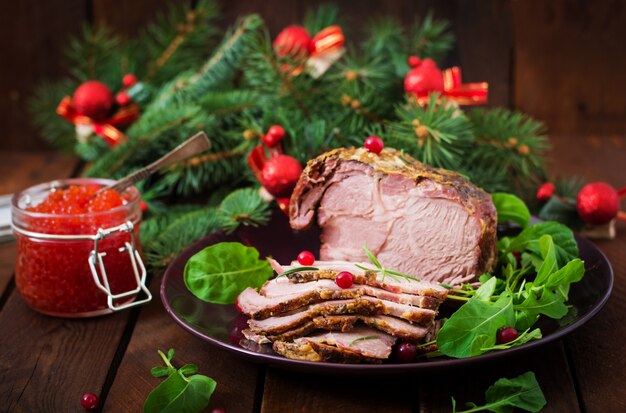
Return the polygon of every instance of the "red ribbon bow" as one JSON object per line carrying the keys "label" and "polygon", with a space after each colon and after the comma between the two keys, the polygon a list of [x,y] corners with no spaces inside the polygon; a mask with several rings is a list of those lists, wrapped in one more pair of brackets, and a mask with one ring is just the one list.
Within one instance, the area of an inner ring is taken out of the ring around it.
{"label": "red ribbon bow", "polygon": [[461,105],[473,105],[486,104],[488,99],[488,82],[462,83],[461,70],[459,67],[455,66],[443,71],[444,88],[443,95],[455,101]]}
{"label": "red ribbon bow", "polygon": [[103,121],[97,121],[87,116],[78,113],[70,96],[66,96],[59,104],[56,110],[57,114],[64,118],[74,125],[92,125],[94,133],[104,139],[111,148],[120,143],[128,140],[128,137],[117,127],[126,126],[130,124],[139,117],[139,107],[134,103],[121,107],[109,118]]}

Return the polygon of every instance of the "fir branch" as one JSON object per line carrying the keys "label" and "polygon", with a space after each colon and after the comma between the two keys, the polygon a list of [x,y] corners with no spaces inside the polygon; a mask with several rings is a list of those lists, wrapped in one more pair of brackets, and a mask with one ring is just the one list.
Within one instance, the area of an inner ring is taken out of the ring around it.
{"label": "fir branch", "polygon": [[75,37],[69,40],[69,47],[66,52],[66,57],[69,63],[70,72],[80,83],[91,79],[96,79],[105,83],[113,90],[118,89],[121,84],[121,80],[123,73],[123,53],[118,53],[122,46],[122,40],[103,25],[95,28],[85,26],[81,37]]}
{"label": "fir branch", "polygon": [[198,65],[208,57],[209,43],[213,37],[218,31],[214,24],[216,18],[218,14],[217,7],[213,0],[202,0],[192,9],[176,5],[172,7],[166,15],[158,17],[153,24],[149,25],[142,33],[139,38],[139,46],[147,50],[149,62],[147,64],[148,69],[147,80],[153,80],[168,79],[177,74],[182,70]]}
{"label": "fir branch", "polygon": [[56,109],[60,101],[71,92],[73,85],[71,80],[67,79],[56,82],[43,82],[37,86],[33,95],[28,102],[28,108],[34,123],[39,128],[41,135],[45,140],[58,149],[66,152],[70,152],[76,143],[74,125],[62,118],[56,114]]}
{"label": "fir branch", "polygon": [[429,12],[424,19],[417,18],[413,26],[411,40],[409,55],[416,55],[422,58],[430,58],[438,60],[445,56],[451,49],[454,43],[454,37],[452,33],[448,31],[450,27],[450,23],[446,20],[439,20],[434,18],[432,13]]}
{"label": "fir branch", "polygon": [[406,151],[420,161],[433,166],[454,170],[460,170],[474,139],[471,125],[465,115],[454,105],[444,99],[439,99],[439,94],[431,94],[427,107],[422,107],[412,99],[408,99],[406,103],[397,107],[396,112],[398,120],[389,122],[385,131],[386,141],[389,145]]}
{"label": "fir branch", "polygon": [[247,188],[234,191],[223,200],[219,208],[223,218],[223,227],[228,234],[237,229],[240,225],[253,226],[266,225],[269,220],[269,211],[268,204],[260,197],[258,188]]}
{"label": "fir branch", "polygon": [[306,12],[304,20],[304,26],[313,37],[314,35],[323,29],[332,25],[341,24],[338,20],[339,10],[336,5],[328,4],[323,4],[314,9],[310,7]]}

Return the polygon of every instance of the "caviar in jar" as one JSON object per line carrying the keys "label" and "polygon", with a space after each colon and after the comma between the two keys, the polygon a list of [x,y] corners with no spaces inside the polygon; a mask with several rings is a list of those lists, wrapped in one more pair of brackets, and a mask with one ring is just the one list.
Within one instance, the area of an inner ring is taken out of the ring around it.
{"label": "caviar in jar", "polygon": [[[98,287],[97,281],[115,296],[137,290],[140,283],[137,273],[137,263],[130,259],[135,249],[140,249],[138,231],[141,217],[139,192],[133,187],[120,194],[113,190],[98,192],[104,185],[109,185],[112,181],[93,179],[69,179],[34,186],[15,195],[12,206],[13,224],[17,241],[16,286],[24,300],[33,308],[49,315],[69,317],[83,317],[110,313],[114,307],[106,291]],[[102,263],[94,259],[95,276],[89,264],[90,255],[102,257]],[[116,300],[124,302],[135,299],[134,294]],[[106,272],[106,280],[99,269],[104,267]]]}

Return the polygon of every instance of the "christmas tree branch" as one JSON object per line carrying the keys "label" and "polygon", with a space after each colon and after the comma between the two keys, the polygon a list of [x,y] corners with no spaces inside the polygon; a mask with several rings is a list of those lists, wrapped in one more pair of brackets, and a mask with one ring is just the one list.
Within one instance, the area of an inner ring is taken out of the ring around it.
{"label": "christmas tree branch", "polygon": [[311,118],[310,112],[304,104],[302,99],[291,81],[290,76],[290,70],[284,70],[279,65],[272,49],[271,53],[264,53],[263,55],[266,62],[270,64],[271,67],[279,79],[284,88],[288,90],[290,95],[294,98],[295,103],[302,112],[307,119]]}

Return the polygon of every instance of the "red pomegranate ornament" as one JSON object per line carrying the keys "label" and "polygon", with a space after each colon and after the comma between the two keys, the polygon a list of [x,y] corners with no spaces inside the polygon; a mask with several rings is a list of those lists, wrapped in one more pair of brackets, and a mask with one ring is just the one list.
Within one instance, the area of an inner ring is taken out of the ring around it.
{"label": "red pomegranate ornament", "polygon": [[407,94],[424,95],[433,92],[443,92],[444,86],[443,73],[437,66],[434,60],[428,58],[422,60],[415,56],[411,56],[408,61],[412,68],[405,77],[404,84],[404,89]]}
{"label": "red pomegranate ornament", "polygon": [[290,25],[281,31],[273,42],[273,47],[279,56],[289,55],[299,57],[309,56],[311,44],[311,37],[307,30],[303,27],[298,25]]}
{"label": "red pomegranate ornament", "polygon": [[613,219],[618,216],[620,208],[620,197],[626,195],[626,187],[618,191],[609,184],[602,182],[593,182],[586,185],[579,191],[576,203],[578,214],[585,222],[595,225],[600,225],[608,223]]}
{"label": "red pomegranate ornament", "polygon": [[114,100],[111,90],[102,82],[92,80],[84,83],[79,86],[74,93],[73,98],[74,105],[77,113],[88,117],[96,121],[100,121],[105,119],[109,116]]}
{"label": "red pomegranate ornament", "polygon": [[299,162],[294,158],[287,155],[281,154],[268,159],[265,163],[261,171],[260,181],[263,186],[269,193],[278,198],[284,198],[290,196],[302,172],[302,168]]}

